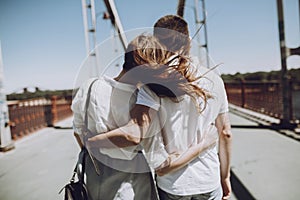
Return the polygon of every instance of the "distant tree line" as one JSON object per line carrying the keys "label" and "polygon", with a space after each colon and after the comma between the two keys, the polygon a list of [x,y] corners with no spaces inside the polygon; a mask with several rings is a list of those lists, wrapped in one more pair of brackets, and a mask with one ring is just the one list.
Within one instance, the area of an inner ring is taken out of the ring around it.
{"label": "distant tree line", "polygon": [[[221,75],[223,79],[225,82],[236,81],[244,80],[247,81],[267,81],[280,80],[280,71],[279,70],[277,71],[264,72],[262,71],[251,73],[243,73],[245,74],[238,73],[231,75],[233,74],[223,74]],[[293,81],[300,82],[300,68],[296,69],[290,69],[288,72],[289,78]]]}
{"label": "distant tree line", "polygon": [[24,88],[22,93],[12,93],[7,95],[7,100],[23,100],[37,98],[44,98],[49,99],[53,96],[57,96],[62,97],[66,99],[72,99],[73,90],[40,90],[39,88],[35,88],[35,91],[33,92],[27,90],[29,89],[25,88]]}
{"label": "distant tree line", "polygon": [[[74,93],[74,90],[41,90],[39,88],[35,88],[35,92],[28,91],[27,88],[23,88],[23,93],[12,93],[7,95],[7,100],[23,100],[35,98],[43,98],[50,99],[52,95],[53,96],[57,96],[66,98],[71,100]],[[221,75],[224,82],[238,81],[242,80],[249,81],[267,81],[280,80],[280,71],[279,70],[277,71],[264,72],[262,71],[251,73],[247,73],[241,74],[243,73],[229,74],[223,74]],[[288,72],[289,77],[292,81],[299,82],[300,82],[300,68],[296,69],[290,69]]]}

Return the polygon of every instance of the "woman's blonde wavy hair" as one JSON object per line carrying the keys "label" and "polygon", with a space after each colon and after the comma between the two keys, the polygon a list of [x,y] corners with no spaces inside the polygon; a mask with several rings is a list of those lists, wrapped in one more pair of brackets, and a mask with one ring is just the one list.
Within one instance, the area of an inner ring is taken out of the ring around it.
{"label": "woman's blonde wavy hair", "polygon": [[[130,70],[135,78],[147,86],[160,97],[168,97],[176,101],[178,97],[186,94],[192,97],[199,112],[202,112],[205,108],[207,100],[211,96],[195,82],[200,79],[197,76],[197,71],[191,64],[189,57],[182,55],[177,55],[174,53],[167,50],[165,46],[160,43],[156,37],[149,35],[142,34],[137,37],[129,44],[125,54],[125,60],[123,68],[128,71]],[[203,99],[205,104],[204,108],[200,108],[199,102],[199,98]]]}

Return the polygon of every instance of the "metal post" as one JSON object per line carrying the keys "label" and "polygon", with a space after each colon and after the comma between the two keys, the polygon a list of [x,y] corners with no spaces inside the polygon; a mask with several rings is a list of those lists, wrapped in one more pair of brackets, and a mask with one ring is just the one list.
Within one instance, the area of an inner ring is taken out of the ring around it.
{"label": "metal post", "polygon": [[104,0],[104,2],[105,4],[110,17],[111,22],[115,28],[116,28],[123,47],[124,49],[125,50],[128,44],[126,36],[124,33],[123,27],[120,19],[115,5],[114,0]]}
{"label": "metal post", "polygon": [[[95,72],[90,72],[90,76],[93,76],[98,75],[99,71],[96,49],[97,42],[96,37],[96,19],[95,4],[94,0],[82,0],[82,7],[83,19],[85,35],[86,49],[89,62],[93,58],[95,62],[94,66]],[[90,34],[92,34],[92,38],[90,38]],[[92,42],[89,41],[92,39]]]}
{"label": "metal post", "polygon": [[244,108],[245,108],[246,103],[245,88],[245,82],[243,78],[240,79],[241,91],[241,107]]}
{"label": "metal post", "polygon": [[92,49],[94,52],[93,56],[95,56],[95,66],[96,74],[99,75],[99,67],[100,67],[98,63],[99,62],[98,59],[98,51],[97,47],[96,30],[96,15],[95,6],[95,2],[94,0],[90,0],[91,4],[91,11],[92,27],[92,31],[91,31],[93,38],[93,49]]}
{"label": "metal post", "polygon": [[178,0],[177,12],[177,16],[178,15],[182,17],[184,16],[184,10],[185,4],[185,0]]}
{"label": "metal post", "polygon": [[[201,27],[201,22],[199,17],[198,6],[199,6],[198,4],[198,0],[195,0],[194,3],[194,12],[195,16],[196,30],[198,31]],[[199,33],[197,33],[197,42],[199,46],[198,50],[199,52],[199,57],[201,57],[201,38]]]}
{"label": "metal post", "polygon": [[84,30],[85,38],[86,52],[88,57],[90,52],[90,47],[89,34],[88,25],[87,12],[86,8],[87,8],[86,0],[82,0],[82,8],[83,18]]}
{"label": "metal post", "polygon": [[201,21],[199,17],[198,6],[199,8],[198,2],[199,0],[195,0],[194,3],[194,7],[195,19],[197,31],[202,25],[204,29],[204,44],[201,44],[201,38],[199,33],[197,33],[197,41],[199,45],[199,55],[201,58],[201,49],[203,46],[206,50],[206,66],[209,67],[209,62],[208,49],[207,34],[206,17],[205,3],[204,0],[201,0],[202,2],[202,6],[201,4],[202,10],[202,19]]}
{"label": "metal post", "polygon": [[287,65],[286,60],[288,56],[288,48],[286,48],[285,43],[284,21],[283,6],[282,0],[277,0],[278,23],[279,29],[280,48],[281,56],[281,84],[282,88],[283,108],[283,117],[280,122],[282,127],[290,127],[291,116],[290,109],[291,111],[290,96],[289,80],[287,70]]}
{"label": "metal post", "polygon": [[7,151],[14,148],[14,145],[12,141],[10,128],[9,113],[9,112],[6,100],[6,96],[4,92],[3,81],[4,78],[3,67],[2,53],[1,46],[1,41],[0,43],[0,151]]}
{"label": "metal post", "polygon": [[209,53],[208,49],[208,45],[207,32],[206,14],[205,1],[206,0],[201,0],[202,2],[202,13],[203,17],[204,31],[204,36],[205,44],[203,45],[206,49],[207,53],[206,51],[206,57],[207,65],[209,68],[209,60],[208,51]]}

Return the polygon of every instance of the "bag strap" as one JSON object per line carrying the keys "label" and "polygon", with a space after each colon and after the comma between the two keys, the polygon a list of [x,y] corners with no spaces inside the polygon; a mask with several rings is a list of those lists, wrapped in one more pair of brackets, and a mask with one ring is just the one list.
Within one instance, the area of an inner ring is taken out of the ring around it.
{"label": "bag strap", "polygon": [[[85,159],[87,150],[85,147],[83,147],[80,152],[78,158],[78,160],[73,171],[73,174],[70,180],[70,183],[74,183],[75,182],[76,174],[79,181],[80,182],[84,184],[84,179],[85,165],[85,161],[84,163]],[[64,189],[68,187],[69,184],[66,185],[62,188],[61,189],[59,192],[60,195],[61,193]],[[78,170],[80,163],[82,166],[82,170],[79,174],[78,171]]]}
{"label": "bag strap", "polygon": [[[77,174],[77,176],[79,180],[79,181],[84,182],[85,165],[85,159],[87,151],[87,150],[84,146],[81,150],[80,154],[79,152],[78,160],[73,171],[73,174],[71,179],[70,182],[75,182],[75,177]],[[78,176],[78,169],[80,164],[82,165],[82,169],[80,173],[79,174]]]}
{"label": "bag strap", "polygon": [[[91,91],[93,84],[98,80],[96,77],[96,79],[92,81],[90,85],[88,90],[87,95],[85,106],[85,112],[84,121],[85,125],[86,133],[91,133],[91,132],[88,128],[88,110],[90,102]],[[90,134],[86,134],[88,135],[84,135],[83,141],[85,152],[89,154],[90,157],[94,167],[97,174],[98,175],[100,175],[100,171],[98,166],[94,158],[88,150],[88,149],[85,148],[86,144],[85,146],[86,141],[88,138]],[[83,171],[82,175],[84,175],[85,165],[83,164]],[[86,162],[82,162],[84,163]]]}
{"label": "bag strap", "polygon": [[161,111],[161,107],[162,105],[161,101],[161,97],[159,97],[159,102],[160,106],[158,112],[157,110],[157,114],[160,126],[160,130],[162,137],[164,145],[165,147],[167,144],[167,140],[165,134],[166,134],[164,128],[164,124],[163,126],[162,121],[159,111]]}
{"label": "bag strap", "polygon": [[76,169],[77,167],[76,171],[78,172],[78,168],[80,163],[82,166],[81,172],[78,176],[79,180],[84,183],[84,176],[86,164],[85,161],[86,156],[88,151],[87,150],[85,147],[83,147],[79,155],[78,164],[77,162]]}
{"label": "bag strap", "polygon": [[85,105],[85,112],[84,121],[87,131],[88,129],[88,110],[90,102],[91,91],[93,84],[99,79],[96,79],[92,81],[90,85],[87,93],[87,97]]}
{"label": "bag strap", "polygon": [[[100,173],[99,169],[94,160],[94,159],[85,146],[85,142],[88,136],[89,135],[84,135],[83,142],[84,145],[81,150],[78,157],[78,160],[73,171],[73,174],[70,180],[70,183],[74,183],[76,174],[80,182],[84,183],[85,164],[85,160],[87,153],[88,153],[90,157],[95,168],[96,173],[99,175],[100,175]],[[96,79],[92,81],[90,85],[87,93],[87,97],[85,105],[85,114],[84,119],[86,132],[90,133],[89,132],[88,125],[88,110],[90,98],[90,92],[91,94],[92,85],[99,79]],[[80,164],[82,165],[82,169],[79,175],[78,173],[78,169]],[[63,189],[67,187],[67,185],[66,185],[59,191],[59,195],[63,190]]]}

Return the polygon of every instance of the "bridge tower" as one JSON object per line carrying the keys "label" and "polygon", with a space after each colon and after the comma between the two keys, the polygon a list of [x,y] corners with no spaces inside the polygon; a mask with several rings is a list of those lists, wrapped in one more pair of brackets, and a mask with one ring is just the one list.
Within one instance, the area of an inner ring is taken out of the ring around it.
{"label": "bridge tower", "polygon": [[98,75],[99,72],[96,48],[95,48],[97,44],[96,33],[96,18],[95,5],[95,1],[93,0],[82,0],[82,8],[83,20],[85,37],[85,41],[87,57],[87,61],[90,65],[91,66],[90,73],[89,71],[90,76],[94,76],[96,74]]}
{"label": "bridge tower", "polygon": [[9,115],[8,108],[6,100],[6,95],[4,91],[3,81],[4,83],[3,62],[2,56],[1,41],[0,44],[0,151],[7,151],[15,147],[12,141],[10,127]]}
{"label": "bridge tower", "polygon": [[[196,32],[193,37],[192,40],[195,36],[197,38],[197,42],[199,51],[199,57],[203,57],[202,56],[203,51],[201,51],[201,48],[204,48],[206,52],[205,51],[206,66],[210,67],[210,65],[208,53],[208,43],[207,28],[206,15],[205,0],[194,0],[194,8],[193,6],[194,11],[194,15],[196,27]],[[177,12],[177,16],[178,15],[182,17],[184,16],[185,0],[178,0]],[[203,30],[203,36],[201,36],[199,32],[200,32],[202,28]],[[199,7],[199,1],[201,1],[201,5]],[[201,13],[200,15],[199,9],[200,7]]]}
{"label": "bridge tower", "polygon": [[[280,46],[281,60],[281,80],[283,103],[283,117],[281,120],[280,125],[284,128],[292,128],[291,119],[292,121],[292,110],[291,97],[292,99],[291,92],[290,81],[288,75],[287,65],[287,61],[286,61],[288,57],[294,55],[299,55],[300,57],[300,45],[296,48],[289,48],[286,46],[285,39],[284,21],[283,2],[282,0],[277,0],[278,25],[279,31]],[[300,24],[300,0],[299,0],[298,4],[299,8],[299,26]]]}
{"label": "bridge tower", "polygon": [[[98,48],[96,48],[97,44],[97,40],[96,36],[98,28],[97,27],[97,17],[95,0],[82,0],[82,9],[84,28],[86,48],[88,58],[87,62],[91,65],[90,76],[99,75],[100,71],[100,64],[101,60],[99,60],[99,53],[100,53]],[[103,0],[104,3],[107,9],[107,13],[104,13],[103,19],[110,19],[111,22],[114,28],[117,32],[123,48],[125,50],[127,46],[127,41],[117,10],[115,5],[114,0]]]}

